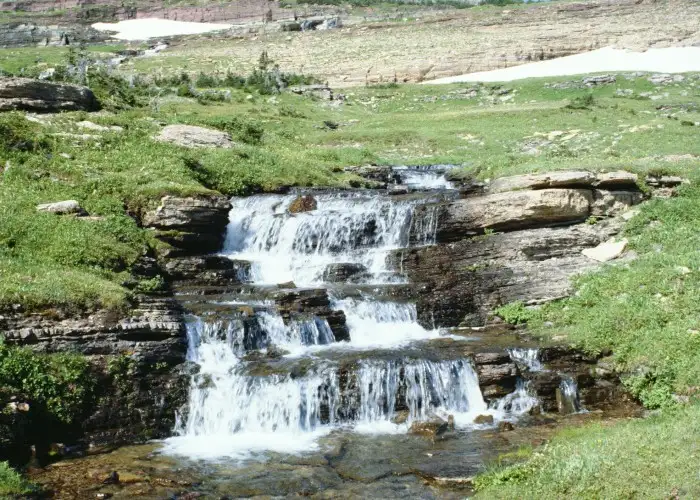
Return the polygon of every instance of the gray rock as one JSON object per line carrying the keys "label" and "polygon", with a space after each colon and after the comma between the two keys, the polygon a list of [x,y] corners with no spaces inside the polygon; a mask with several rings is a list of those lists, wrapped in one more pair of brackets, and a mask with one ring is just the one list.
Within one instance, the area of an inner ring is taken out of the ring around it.
{"label": "gray rock", "polygon": [[642,193],[638,191],[619,191],[593,190],[594,200],[591,209],[591,215],[596,216],[611,216],[621,214],[628,211],[633,205],[637,205],[643,201],[644,197]]}
{"label": "gray rock", "polygon": [[593,185],[596,179],[593,173],[585,171],[564,171],[539,174],[529,174],[499,178],[491,182],[488,186],[488,192],[495,193],[527,189],[566,188],[588,187]]}
{"label": "gray rock", "polygon": [[323,280],[327,282],[343,282],[351,280],[360,276],[367,272],[367,269],[364,265],[355,263],[335,263],[333,264],[329,264],[324,271],[323,276]]}
{"label": "gray rock", "polygon": [[440,208],[436,232],[436,238],[438,242],[454,241],[490,229],[498,231],[505,231],[574,222],[585,220],[589,215],[593,199],[591,191],[580,189],[544,189],[533,191],[519,191],[494,194],[481,197],[457,200]]}
{"label": "gray rock", "polygon": [[623,239],[617,242],[611,240],[604,242],[593,248],[585,249],[582,252],[583,255],[598,262],[606,262],[614,259],[620,256],[624,251],[629,240],[623,238]]}
{"label": "gray rock", "polygon": [[229,134],[223,131],[196,126],[186,125],[170,125],[163,128],[156,138],[157,141],[168,142],[180,146],[190,148],[206,147],[221,148],[231,148],[234,144]]}
{"label": "gray rock", "polygon": [[96,131],[107,132],[122,132],[124,128],[117,126],[104,126],[94,123],[90,121],[80,121],[75,124],[80,128]]}
{"label": "gray rock", "polygon": [[589,87],[597,86],[600,85],[611,84],[616,82],[616,77],[613,75],[596,75],[598,76],[585,77],[582,81],[583,84]]}
{"label": "gray rock", "polygon": [[39,112],[80,111],[95,111],[100,109],[100,105],[91,90],[86,87],[35,80],[24,78],[5,78],[0,80],[0,111],[21,110]]}
{"label": "gray rock", "polygon": [[597,174],[595,185],[600,188],[617,189],[624,187],[636,187],[638,179],[637,174],[624,171],[614,171],[616,172],[601,173]]}
{"label": "gray rock", "polygon": [[85,210],[80,205],[78,201],[74,200],[67,200],[65,201],[55,202],[37,205],[36,210],[42,212],[47,212],[60,215],[77,214],[86,214]]}

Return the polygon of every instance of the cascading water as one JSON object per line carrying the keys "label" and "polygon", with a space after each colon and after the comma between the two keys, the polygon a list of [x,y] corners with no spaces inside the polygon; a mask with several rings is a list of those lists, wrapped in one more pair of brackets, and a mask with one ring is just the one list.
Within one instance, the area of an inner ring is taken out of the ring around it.
{"label": "cascading water", "polygon": [[388,251],[407,246],[413,209],[418,200],[395,201],[379,196],[360,193],[339,193],[315,195],[317,210],[292,214],[287,209],[296,196],[271,195],[234,199],[227,236],[223,253],[234,259],[252,261],[252,278],[254,282],[276,284],[290,281],[299,286],[321,284],[325,267],[335,263],[355,263],[365,266],[372,276],[371,282],[381,281],[381,275],[387,271],[385,261]]}
{"label": "cascading water", "polygon": [[424,189],[441,190],[454,189],[454,185],[446,179],[445,172],[456,167],[449,165],[438,165],[429,167],[394,167],[394,171],[401,180],[401,183],[412,189]]}
{"label": "cascading water", "polygon": [[[221,313],[210,319],[194,318],[188,327],[189,359],[200,368],[192,377],[188,413],[177,422],[177,437],[168,440],[167,450],[192,457],[244,457],[266,451],[295,452],[313,449],[318,437],[342,425],[360,432],[405,432],[412,421],[453,414],[457,426],[470,424],[477,414],[490,411],[484,402],[475,371],[468,360],[431,361],[402,357],[398,346],[441,336],[441,331],[426,329],[419,324],[415,303],[376,300],[371,291],[373,285],[399,283],[403,280],[386,265],[387,252],[414,244],[429,244],[433,242],[435,213],[417,221],[412,210],[417,204],[435,201],[424,196],[399,199],[357,192],[314,195],[317,206],[313,211],[293,214],[287,209],[296,196],[264,195],[234,200],[223,254],[233,259],[251,262],[249,280],[263,288],[290,281],[284,287],[328,285],[323,282],[328,266],[348,265],[363,269],[359,283],[370,291],[347,297],[330,289],[328,294],[332,310],[343,311],[350,336],[349,342],[337,342],[326,319],[302,314],[282,316],[273,302],[263,302],[220,318]],[[266,371],[272,355],[277,359],[286,350],[285,368]],[[359,359],[353,351],[383,348],[380,360],[369,355]],[[407,411],[406,423],[399,425],[391,422],[397,411]],[[525,405],[512,401],[501,412],[519,410]],[[348,365],[336,362],[347,354],[353,356]],[[246,354],[256,350],[262,352],[251,357]],[[323,352],[337,356],[323,359]]]}
{"label": "cascading water", "polygon": [[511,348],[509,352],[511,359],[517,364],[533,372],[542,371],[543,367],[539,357],[539,349],[535,348]]}

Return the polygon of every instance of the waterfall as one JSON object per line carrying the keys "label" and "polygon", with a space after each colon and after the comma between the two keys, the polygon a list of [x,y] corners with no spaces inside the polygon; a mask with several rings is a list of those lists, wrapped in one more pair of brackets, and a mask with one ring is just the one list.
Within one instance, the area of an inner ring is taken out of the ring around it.
{"label": "waterfall", "polygon": [[401,180],[401,183],[413,189],[426,190],[455,189],[453,184],[445,178],[445,171],[455,167],[454,166],[444,165],[446,166],[438,165],[430,167],[394,167],[395,172]]}
{"label": "waterfall", "polygon": [[[234,199],[223,254],[234,260],[250,262],[248,278],[253,288],[268,292],[271,284],[285,283],[285,289],[310,285],[327,287],[328,307],[317,316],[302,310],[287,312],[271,300],[251,302],[243,309],[238,298],[229,311],[220,301],[215,312],[205,317],[192,317],[188,324],[188,359],[199,369],[191,376],[189,405],[175,427],[177,436],[167,440],[167,452],[202,458],[223,457],[246,458],[271,451],[297,453],[314,449],[320,436],[334,429],[349,428],[356,432],[406,432],[411,422],[452,415],[458,427],[470,426],[475,416],[488,411],[500,415],[523,411],[527,405],[525,388],[496,410],[486,408],[477,375],[468,359],[428,360],[402,353],[401,346],[442,336],[442,332],[421,327],[415,303],[379,300],[373,285],[392,286],[402,280],[386,266],[388,252],[414,244],[429,244],[433,241],[437,210],[413,211],[418,204],[435,201],[420,194],[400,199],[364,192],[314,194],[316,209],[301,214],[287,211],[296,195],[265,195]],[[328,266],[347,266],[348,272],[359,272],[359,292],[348,296],[323,281]],[[337,342],[328,321],[344,317],[350,341]],[[403,424],[392,423],[399,411],[406,414]],[[425,170],[421,183],[438,173]]]}
{"label": "waterfall", "polygon": [[577,384],[573,378],[568,376],[563,376],[561,380],[560,385],[557,391],[557,401],[559,412],[566,414],[579,412],[583,410],[580,403]]}
{"label": "waterfall", "polygon": [[543,366],[539,358],[539,349],[535,348],[513,348],[508,350],[511,358],[519,367],[523,367],[532,372],[543,371]]}
{"label": "waterfall", "polygon": [[388,271],[385,261],[388,251],[408,246],[408,236],[414,207],[419,201],[398,201],[375,195],[359,193],[316,194],[317,209],[309,212],[291,214],[287,209],[296,196],[268,195],[234,199],[223,253],[233,259],[252,261],[251,279],[259,283],[279,283],[293,281],[298,287],[322,283],[323,272],[330,263],[356,263],[365,266],[377,282]]}

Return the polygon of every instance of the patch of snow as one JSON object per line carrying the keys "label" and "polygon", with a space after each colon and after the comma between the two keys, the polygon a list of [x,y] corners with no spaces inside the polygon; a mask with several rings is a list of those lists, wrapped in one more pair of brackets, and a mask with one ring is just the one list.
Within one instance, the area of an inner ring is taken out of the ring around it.
{"label": "patch of snow", "polygon": [[229,29],[233,25],[225,24],[187,22],[153,18],[138,19],[126,20],[115,23],[96,23],[91,26],[100,31],[109,31],[116,32],[113,38],[124,40],[145,40],[153,38],[181,35],[198,34]]}
{"label": "patch of snow", "polygon": [[562,76],[604,72],[640,71],[645,72],[678,73],[700,71],[700,47],[651,48],[644,52],[637,52],[609,47],[594,51],[501,69],[448,77],[425,82],[423,84],[444,84],[462,82],[502,82],[528,78]]}

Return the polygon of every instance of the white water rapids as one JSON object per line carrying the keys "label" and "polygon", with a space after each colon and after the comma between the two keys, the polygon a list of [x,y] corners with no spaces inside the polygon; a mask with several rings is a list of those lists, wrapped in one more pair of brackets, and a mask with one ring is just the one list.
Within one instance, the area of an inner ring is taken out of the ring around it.
{"label": "white water rapids", "polygon": [[[382,301],[369,296],[346,298],[331,296],[331,307],[344,312],[350,335],[350,342],[337,342],[327,322],[317,317],[302,321],[286,320],[272,307],[237,319],[221,320],[193,318],[188,327],[189,358],[199,369],[192,377],[188,410],[175,429],[178,435],[166,441],[166,452],[202,458],[230,457],[243,458],[269,451],[296,453],[314,449],[319,437],[342,426],[360,432],[405,432],[412,422],[453,414],[458,427],[470,426],[475,416],[488,412],[502,418],[508,413],[524,411],[524,389],[514,394],[505,408],[487,408],[479,387],[478,376],[468,359],[433,361],[401,357],[401,345],[440,336],[440,330],[428,330],[419,324],[414,303]],[[328,264],[349,264],[364,266],[363,284],[401,283],[404,279],[386,266],[389,251],[409,246],[409,232],[418,233],[418,244],[432,244],[433,222],[413,221],[413,208],[422,198],[397,200],[387,197],[357,192],[315,195],[317,209],[293,215],[286,210],[296,196],[265,195],[234,199],[223,254],[233,259],[251,261],[251,282],[262,285],[292,282],[296,287],[325,285],[323,278]],[[288,351],[290,360],[310,361],[308,367],[300,375],[282,371],[262,375],[250,373],[244,354],[252,349],[263,349],[272,344]],[[368,349],[368,357],[353,358],[349,368],[340,369],[338,364],[324,362],[316,356],[320,347],[350,353]],[[372,359],[369,348],[395,349],[398,354],[390,359]],[[399,410],[408,412],[406,423],[396,424],[391,421]]]}

